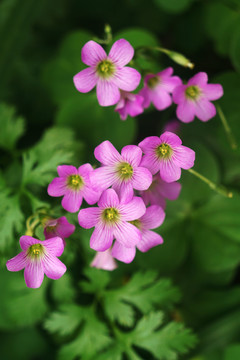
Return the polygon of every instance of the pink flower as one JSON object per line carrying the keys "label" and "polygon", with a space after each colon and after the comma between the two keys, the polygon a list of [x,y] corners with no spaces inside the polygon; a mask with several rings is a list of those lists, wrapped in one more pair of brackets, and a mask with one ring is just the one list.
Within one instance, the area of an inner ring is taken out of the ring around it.
{"label": "pink flower", "polygon": [[55,280],[60,278],[66,271],[66,267],[57,257],[61,256],[63,252],[64,248],[63,242],[60,237],[56,237],[43,241],[34,238],[29,236],[22,236],[20,239],[20,246],[23,251],[13,258],[7,261],[6,266],[9,271],[19,271],[25,268],[24,274],[26,285],[31,288],[38,288],[41,286],[44,276],[44,274],[48,277]]}
{"label": "pink flower", "polygon": [[144,88],[138,94],[144,97],[143,108],[149,108],[151,101],[157,110],[164,110],[172,104],[172,99],[170,95],[176,86],[181,85],[181,79],[177,76],[171,76],[173,73],[173,68],[170,67],[156,74],[150,74],[145,76],[144,83]]}
{"label": "pink flower", "polygon": [[94,170],[91,174],[91,180],[96,188],[103,191],[111,186],[125,201],[129,201],[133,196],[133,189],[140,190],[146,190],[151,184],[152,180],[152,176],[148,169],[139,166],[142,158],[142,151],[138,146],[132,145],[125,146],[121,151],[121,155],[109,141],[105,141],[95,148],[94,154],[97,160],[103,164],[103,166]]}
{"label": "pink flower", "polygon": [[97,253],[94,258],[90,265],[91,267],[95,267],[99,269],[103,269],[106,270],[111,271],[117,268],[118,266],[116,262],[111,254],[111,248],[110,248],[105,251],[101,252],[97,252]]}
{"label": "pink flower", "polygon": [[175,181],[179,179],[181,175],[181,168],[186,169],[190,169],[194,164],[195,156],[195,152],[189,148],[181,145],[182,143],[181,139],[175,134],[170,132],[164,132],[160,137],[154,136],[148,137],[143,140],[139,145],[145,154],[140,165],[144,166],[150,170],[153,175],[160,171],[160,175],[162,179],[167,182],[171,182]]}
{"label": "pink flower", "polygon": [[130,262],[133,255],[135,256],[135,246],[141,239],[141,232],[133,225],[128,222],[130,221],[137,220],[145,213],[146,209],[143,200],[139,197],[134,197],[129,203],[121,203],[117,194],[113,189],[108,189],[103,192],[98,203],[98,207],[87,208],[80,210],[78,217],[80,226],[87,229],[95,227],[90,240],[90,247],[97,251],[105,251],[111,247],[114,239],[116,239],[112,249],[112,256],[115,256],[119,252],[122,247],[127,248],[125,252],[125,262]]}
{"label": "pink flower", "polygon": [[160,176],[156,175],[153,177],[153,181],[151,185],[147,190],[140,192],[140,196],[141,196],[146,206],[147,205],[160,205],[164,210],[166,206],[166,202],[165,199],[173,200],[177,199],[180,193],[181,189],[181,184],[177,182],[174,182],[168,183],[162,180]]}
{"label": "pink flower", "polygon": [[[135,246],[142,252],[146,252],[153,247],[163,243],[163,240],[161,236],[155,232],[149,229],[154,229],[160,226],[163,222],[165,218],[165,214],[163,210],[160,206],[154,205],[147,208],[145,214],[137,220],[131,221],[132,224],[137,227],[140,231],[142,236],[140,241]],[[130,254],[128,250],[125,246],[121,246],[112,250],[112,256],[120,261],[126,262],[126,256]],[[131,262],[135,256],[135,251],[131,253],[132,256],[130,260],[128,257],[128,262]]]}
{"label": "pink flower", "polygon": [[115,108],[115,112],[116,110],[119,114],[122,120],[126,120],[126,119],[129,114],[132,118],[144,112],[143,105],[142,106],[144,99],[141,95],[121,91],[121,97]]}
{"label": "pink flower", "polygon": [[53,180],[49,185],[47,190],[49,195],[55,197],[64,196],[62,200],[62,205],[64,209],[72,213],[78,211],[82,203],[83,197],[87,203],[91,205],[97,202],[101,194],[92,189],[92,187],[89,176],[93,170],[92,166],[89,164],[84,164],[77,169],[73,166],[69,165],[64,165],[58,166],[57,170],[59,177],[53,179]]}
{"label": "pink flower", "polygon": [[174,103],[178,104],[176,113],[178,118],[183,122],[188,123],[193,121],[195,116],[203,121],[207,121],[216,115],[216,108],[210,101],[219,99],[223,94],[223,87],[219,84],[207,84],[208,80],[208,75],[204,72],[200,72],[195,75],[188,81],[187,85],[180,85],[175,88],[173,92],[173,99]]}
{"label": "pink flower", "polygon": [[97,43],[93,41],[89,41],[83,46],[81,54],[83,63],[84,63],[90,67],[85,69],[74,76],[73,80],[76,88],[79,92],[86,93],[92,90],[96,85],[97,89],[97,96],[100,106],[108,106],[116,104],[120,98],[120,93],[119,89],[126,91],[134,91],[139,84],[141,76],[139,72],[133,68],[124,66],[132,60],[134,54],[134,50],[130,43],[124,39],[120,39],[113,44],[109,53],[109,55],[107,55],[103,48]]}
{"label": "pink flower", "polygon": [[65,246],[65,238],[67,238],[72,235],[72,234],[75,230],[75,226],[72,224],[70,224],[65,216],[64,216],[57,219],[49,219],[45,224],[44,230],[44,234],[46,239],[49,239],[53,237],[61,237],[63,240]]}

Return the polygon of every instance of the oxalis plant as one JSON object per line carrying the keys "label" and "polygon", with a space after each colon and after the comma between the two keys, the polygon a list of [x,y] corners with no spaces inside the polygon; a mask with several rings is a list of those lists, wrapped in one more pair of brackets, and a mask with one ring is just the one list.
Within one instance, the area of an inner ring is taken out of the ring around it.
{"label": "oxalis plant", "polygon": [[[7,146],[14,155],[18,167],[22,160],[21,183],[15,192],[2,175],[1,179],[3,212],[7,219],[9,213],[14,213],[14,219],[2,231],[1,249],[7,259],[6,266],[10,272],[24,271],[25,284],[31,291],[24,288],[22,274],[12,285],[22,288],[22,295],[15,301],[23,304],[26,309],[15,317],[12,307],[5,315],[11,323],[28,325],[43,319],[43,329],[50,333],[57,349],[57,358],[62,360],[81,359],[87,360],[155,359],[172,360],[181,357],[197,345],[197,337],[184,324],[184,314],[176,307],[180,300],[180,291],[171,281],[145,266],[139,268],[137,259],[144,263],[144,255],[149,260],[148,253],[164,254],[165,262],[172,262],[171,254],[163,249],[174,238],[175,244],[170,251],[181,253],[181,246],[186,247],[186,238],[195,237],[193,244],[193,260],[201,264],[204,255],[204,225],[217,223],[227,237],[230,233],[224,216],[230,208],[238,206],[232,189],[215,182],[205,173],[197,172],[198,161],[204,162],[208,154],[198,150],[199,145],[191,141],[184,133],[185,124],[200,119],[202,127],[217,114],[226,133],[225,141],[233,151],[237,149],[237,143],[221,107],[212,102],[222,98],[224,91],[221,84],[209,82],[207,73],[203,71],[194,73],[194,64],[180,53],[157,46],[144,45],[136,48],[125,38],[113,40],[110,26],[106,26],[104,39],[90,39],[81,48],[81,60],[87,66],[73,76],[73,86],[77,89],[76,95],[81,98],[83,93],[95,92],[99,107],[108,107],[120,115],[118,121],[131,121],[130,117],[136,117],[144,112],[147,120],[149,108],[154,107],[156,113],[174,107],[175,119],[169,118],[162,133],[153,133],[121,148],[107,138],[91,150],[93,154],[91,164],[82,162],[77,155],[81,146],[74,138],[74,133],[70,129],[55,128],[48,130],[36,146],[19,154],[15,144],[24,131],[24,120],[15,116],[12,108],[2,104],[0,110],[8,119],[8,127],[3,131],[10,136]],[[156,59],[156,52],[170,58],[173,66],[165,68],[141,68],[142,60]],[[11,259],[14,230],[23,231],[19,241],[21,251]],[[175,63],[189,69],[189,80],[183,80],[175,73],[173,67]],[[181,202],[181,192],[186,193],[189,183],[196,207],[191,207],[188,199]],[[204,270],[214,273],[217,265],[210,257]],[[183,186],[179,181],[183,172],[190,174]],[[202,185],[199,180],[204,183],[204,197],[195,197]],[[217,209],[222,215],[222,223],[212,209]],[[212,234],[214,252],[219,245]],[[23,198],[28,205],[23,211],[21,206]],[[23,224],[25,214],[28,214],[25,230]],[[177,228],[177,235],[168,230]],[[181,256],[177,261],[182,262],[185,255]],[[205,200],[212,195],[210,204]],[[161,263],[162,258],[153,260]],[[28,315],[28,301],[31,307]],[[41,188],[40,193],[35,187]]]}

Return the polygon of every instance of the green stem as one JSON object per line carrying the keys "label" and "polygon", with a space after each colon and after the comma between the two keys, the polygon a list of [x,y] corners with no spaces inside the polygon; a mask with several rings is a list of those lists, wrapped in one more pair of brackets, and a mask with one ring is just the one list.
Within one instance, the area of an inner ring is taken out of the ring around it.
{"label": "green stem", "polygon": [[224,196],[230,198],[232,198],[233,194],[229,190],[222,186],[219,186],[207,178],[196,171],[192,169],[189,169],[188,171],[195,176],[208,185],[211,189]]}
{"label": "green stem", "polygon": [[220,106],[218,105],[216,105],[217,110],[221,121],[224,128],[226,134],[228,138],[230,145],[233,150],[236,150],[238,146],[234,136],[231,129],[223,112]]}

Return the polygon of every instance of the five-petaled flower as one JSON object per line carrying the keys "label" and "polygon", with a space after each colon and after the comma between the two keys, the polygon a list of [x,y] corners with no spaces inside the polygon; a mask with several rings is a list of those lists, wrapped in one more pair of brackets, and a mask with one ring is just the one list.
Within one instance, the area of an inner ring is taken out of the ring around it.
{"label": "five-petaled flower", "polygon": [[151,101],[157,110],[163,110],[170,106],[172,102],[171,94],[175,88],[177,86],[181,84],[181,79],[177,76],[172,76],[173,72],[173,68],[170,67],[156,74],[149,74],[145,76],[144,82],[144,86],[142,90],[138,93],[144,98],[143,108],[149,108]]}
{"label": "five-petaled flower", "polygon": [[127,203],[121,203],[117,194],[113,189],[107,189],[102,194],[98,203],[98,207],[87,208],[80,210],[78,217],[80,226],[87,229],[95,227],[90,240],[90,247],[97,251],[105,251],[111,247],[114,239],[116,239],[111,252],[112,256],[125,262],[129,262],[132,261],[132,256],[135,255],[135,247],[141,239],[141,231],[128,221],[133,221],[138,219],[145,213],[146,209],[143,200],[139,197],[133,197],[132,200]]}
{"label": "five-petaled flower", "polygon": [[208,84],[208,75],[204,72],[199,72],[190,79],[186,85],[180,85],[175,88],[173,92],[173,99],[174,103],[178,104],[176,112],[179,119],[183,122],[188,123],[194,120],[195,115],[202,121],[207,121],[216,115],[216,108],[210,101],[219,99],[223,94],[223,87],[219,84]]}
{"label": "five-petaled flower", "polygon": [[139,143],[139,147],[142,149],[145,154],[140,165],[145,167],[149,169],[153,175],[160,171],[160,175],[162,179],[167,182],[171,182],[175,181],[179,179],[181,175],[181,168],[186,169],[190,169],[194,164],[195,156],[195,152],[191,149],[182,145],[182,141],[176,134],[169,132],[165,132],[159,137],[155,136],[147,137],[143,141]]}
{"label": "five-petaled flower", "polygon": [[140,73],[133,68],[125,66],[132,60],[135,51],[128,41],[124,39],[120,39],[113,44],[108,56],[102,46],[93,41],[89,41],[83,46],[81,54],[83,63],[84,63],[90,67],[85,69],[74,76],[74,85],[79,92],[86,93],[92,90],[96,85],[97,89],[97,98],[101,106],[108,106],[116,104],[120,98],[120,90],[129,91],[135,90],[139,84],[141,77]]}
{"label": "five-petaled flower", "polygon": [[66,267],[57,257],[61,256],[63,252],[64,248],[63,241],[60,237],[56,237],[43,241],[34,238],[29,236],[22,236],[20,239],[20,246],[23,251],[13,258],[7,261],[6,266],[9,271],[19,271],[25,268],[24,274],[26,285],[31,288],[37,288],[41,286],[44,276],[44,274],[48,277],[55,280],[60,278],[66,271]]}
{"label": "five-petaled flower", "polygon": [[129,145],[122,148],[121,155],[109,141],[105,141],[95,148],[94,154],[96,158],[103,166],[96,169],[90,174],[91,182],[95,185],[95,189],[104,190],[112,186],[113,188],[123,200],[128,201],[133,197],[133,189],[140,190],[146,190],[151,184],[152,180],[152,176],[149,170],[144,167],[139,166],[142,158],[142,151],[139,146]]}
{"label": "five-petaled flower", "polygon": [[101,194],[93,189],[90,180],[89,176],[93,170],[92,166],[89,164],[84,164],[77,169],[76,167],[69,165],[64,165],[58,166],[57,170],[59,177],[55,178],[51,182],[48,187],[48,195],[55,197],[64,196],[62,200],[62,205],[64,209],[72,213],[78,211],[82,203],[83,197],[89,205],[96,204]]}

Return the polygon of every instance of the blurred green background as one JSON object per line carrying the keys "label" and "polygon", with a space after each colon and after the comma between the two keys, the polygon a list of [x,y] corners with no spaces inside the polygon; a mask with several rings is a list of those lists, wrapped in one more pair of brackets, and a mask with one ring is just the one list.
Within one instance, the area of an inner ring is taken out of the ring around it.
{"label": "blurred green background", "polygon": [[[192,328],[198,339],[191,353],[180,358],[195,360],[240,360],[240,271],[240,148],[234,151],[230,147],[218,116],[206,123],[196,120],[190,124],[181,124],[180,133],[183,143],[196,151],[195,169],[215,182],[225,185],[235,195],[230,199],[217,195],[188,172],[181,177],[182,191],[178,200],[167,204],[165,224],[158,230],[165,240],[164,244],[144,254],[139,252],[131,265],[119,264],[119,269],[109,275],[88,274],[86,270],[95,253],[89,249],[89,239],[91,232],[78,229],[68,242],[63,258],[69,269],[67,275],[57,282],[45,280],[39,290],[26,289],[22,273],[8,273],[5,267],[6,260],[14,256],[19,250],[18,239],[25,231],[25,220],[41,206],[54,207],[59,215],[67,215],[59,206],[59,199],[50,199],[46,191],[47,185],[56,174],[57,165],[67,163],[79,166],[86,161],[95,164],[93,149],[102,141],[108,139],[120,150],[122,146],[137,143],[148,135],[159,135],[168,121],[176,118],[174,106],[162,112],[150,109],[136,119],[129,118],[123,123],[113,107],[103,108],[98,105],[95,93],[79,94],[73,86],[72,77],[86,66],[81,61],[81,47],[90,39],[104,37],[104,24],[111,24],[114,40],[124,37],[135,47],[159,45],[185,54],[196,66],[193,70],[183,68],[162,54],[147,55],[138,62],[146,70],[159,71],[168,66],[173,66],[175,74],[186,80],[199,71],[208,72],[210,82],[223,84],[224,96],[218,102],[234,132],[238,145],[240,140],[240,0],[126,0],[118,2],[111,1],[43,0],[1,0],[0,7],[0,144],[1,149],[0,196],[0,286],[0,328],[1,360],[76,359],[120,359],[121,350],[103,350],[109,343],[104,337],[107,327],[103,328],[104,316],[98,308],[92,312],[98,312],[99,323],[90,323],[89,327],[102,335],[93,352],[89,350],[97,339],[86,331],[86,337],[91,339],[89,346],[73,343],[80,326],[73,318],[81,319],[82,313],[75,315],[76,306],[90,305],[99,290],[93,279],[99,275],[100,288],[122,286],[138,271],[154,271],[158,280],[151,274],[146,282],[149,286],[167,276],[182,294],[169,295],[163,302],[159,296],[160,288],[153,288],[151,295],[157,299],[150,306],[133,303],[134,313],[112,299],[108,305],[116,304],[116,314],[110,316],[119,323],[127,335],[124,320],[131,328],[134,318],[151,311],[165,310],[167,322],[174,318]],[[122,359],[178,359],[177,353],[184,353],[176,343],[172,348],[173,353],[151,352],[151,340],[145,351],[138,350],[134,355],[130,353],[123,355]],[[91,289],[78,284],[88,278],[93,282]],[[77,225],[77,214],[68,214],[68,219]]]}

